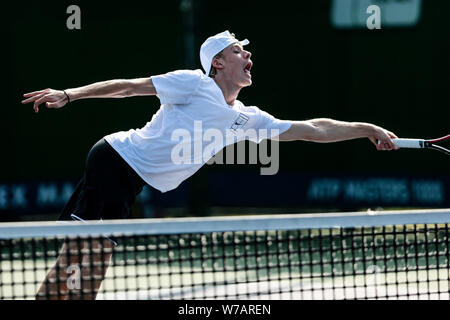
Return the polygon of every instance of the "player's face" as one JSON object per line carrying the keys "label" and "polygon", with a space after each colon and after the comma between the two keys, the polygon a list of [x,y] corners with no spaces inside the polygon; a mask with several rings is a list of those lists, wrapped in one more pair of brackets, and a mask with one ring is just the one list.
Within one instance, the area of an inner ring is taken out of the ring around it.
{"label": "player's face", "polygon": [[251,54],[249,51],[244,50],[240,44],[233,44],[224,49],[223,53],[224,67],[222,70],[226,75],[226,77],[236,85],[240,87],[244,87],[252,85],[251,75],[250,71],[252,67],[252,61],[250,60]]}

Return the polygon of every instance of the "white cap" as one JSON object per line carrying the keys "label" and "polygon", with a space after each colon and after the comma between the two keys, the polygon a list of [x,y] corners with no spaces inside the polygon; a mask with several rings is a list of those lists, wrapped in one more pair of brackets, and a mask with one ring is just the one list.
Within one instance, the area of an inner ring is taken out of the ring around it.
{"label": "white cap", "polygon": [[203,43],[200,49],[200,58],[202,66],[205,71],[206,75],[209,75],[211,68],[212,61],[215,55],[217,54],[230,45],[237,43],[241,44],[243,46],[249,44],[249,41],[246,39],[242,41],[237,40],[232,36],[228,30],[210,37]]}

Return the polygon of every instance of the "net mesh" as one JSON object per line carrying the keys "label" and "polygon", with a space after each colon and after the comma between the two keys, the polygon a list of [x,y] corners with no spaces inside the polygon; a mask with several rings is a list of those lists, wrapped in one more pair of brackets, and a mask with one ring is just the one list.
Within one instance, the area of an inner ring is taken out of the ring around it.
{"label": "net mesh", "polygon": [[[176,232],[168,234],[147,234],[113,233],[115,245],[103,235],[63,235],[1,239],[0,299],[262,299],[449,299],[449,223],[434,223],[411,223],[376,226],[335,226],[316,228],[290,225],[277,229],[275,225],[258,229],[257,224],[249,230],[239,230],[200,232]],[[251,225],[251,220],[243,219],[242,225]],[[82,230],[84,226],[76,226]]]}

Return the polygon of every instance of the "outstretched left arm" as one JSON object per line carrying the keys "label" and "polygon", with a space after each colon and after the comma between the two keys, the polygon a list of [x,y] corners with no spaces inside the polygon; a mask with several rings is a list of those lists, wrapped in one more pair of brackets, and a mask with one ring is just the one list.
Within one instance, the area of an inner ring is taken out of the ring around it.
{"label": "outstretched left arm", "polygon": [[67,104],[70,101],[74,101],[79,99],[94,98],[121,98],[135,96],[139,96],[156,95],[157,93],[152,81],[151,77],[146,78],[126,79],[117,79],[98,82],[81,87],[62,90],[55,90],[49,88],[24,94],[25,100],[22,101],[22,104],[30,103],[33,102],[34,106],[33,107],[36,114],[39,110],[39,104],[40,106],[43,102],[47,108],[60,108]]}
{"label": "outstretched left arm", "polygon": [[304,121],[294,121],[289,129],[274,139],[281,141],[288,141],[303,140],[322,143],[335,142],[360,138],[369,138],[378,150],[388,150],[397,149],[392,140],[394,138],[398,137],[390,131],[369,123],[357,122],[346,122],[323,118]]}

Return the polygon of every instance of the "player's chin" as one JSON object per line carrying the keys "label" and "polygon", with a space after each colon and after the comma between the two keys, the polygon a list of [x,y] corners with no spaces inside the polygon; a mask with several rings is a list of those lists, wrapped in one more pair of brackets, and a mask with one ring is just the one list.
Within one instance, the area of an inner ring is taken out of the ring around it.
{"label": "player's chin", "polygon": [[252,81],[251,78],[246,79],[244,82],[243,80],[242,86],[245,87],[250,86],[252,85]]}

